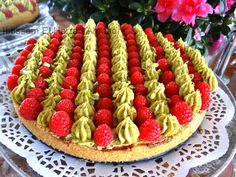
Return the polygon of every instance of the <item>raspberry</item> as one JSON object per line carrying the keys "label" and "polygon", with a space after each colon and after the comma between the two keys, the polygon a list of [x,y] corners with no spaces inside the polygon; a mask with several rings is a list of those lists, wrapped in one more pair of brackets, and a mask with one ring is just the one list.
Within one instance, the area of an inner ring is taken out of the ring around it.
{"label": "raspberry", "polygon": [[179,49],[182,55],[184,52],[184,50],[182,46],[181,46],[177,43],[174,44],[175,49],[179,50],[177,49]]}
{"label": "raspberry", "polygon": [[207,110],[210,106],[211,102],[211,100],[210,96],[201,95],[201,108],[199,109],[203,110]]}
{"label": "raspberry", "polygon": [[129,68],[136,67],[140,67],[141,65],[140,60],[135,58],[133,58],[129,60],[128,65]]}
{"label": "raspberry", "polygon": [[48,56],[46,57],[54,58],[55,57],[55,53],[50,49],[46,49],[43,53],[43,56]]}
{"label": "raspberry", "polygon": [[48,47],[48,49],[50,49],[55,53],[57,53],[58,47],[53,44],[50,44]]}
{"label": "raspberry", "polygon": [[18,56],[16,59],[14,64],[17,65],[25,66],[24,65],[24,64],[27,59],[25,56]]}
{"label": "raspberry", "polygon": [[184,54],[181,54],[182,59],[185,61],[189,61],[189,59],[188,55]]}
{"label": "raspberry", "polygon": [[63,35],[59,32],[55,32],[50,36],[53,38],[57,38],[55,39],[61,40],[62,36]]}
{"label": "raspberry", "polygon": [[129,29],[132,29],[132,26],[131,25],[127,23],[123,23],[120,28],[121,28],[122,31]]}
{"label": "raspberry", "polygon": [[132,35],[133,34],[133,30],[131,29],[126,29],[126,31],[125,29],[123,33],[126,35],[124,36],[128,36],[130,33]]}
{"label": "raspberry", "polygon": [[25,49],[31,52],[34,47],[35,47],[34,44],[30,44],[26,46]]}
{"label": "raspberry", "polygon": [[8,75],[7,83],[7,87],[9,91],[11,91],[19,84],[17,83],[19,76],[17,75],[13,74],[9,76]]}
{"label": "raspberry", "polygon": [[152,142],[158,141],[160,137],[161,130],[159,125],[157,121],[154,119],[149,119],[145,121],[139,128],[140,135],[140,139],[143,141]]}
{"label": "raspberry", "polygon": [[47,63],[52,65],[53,63],[54,65],[54,62],[52,58],[46,57],[44,57],[41,59],[42,63]]}
{"label": "raspberry", "polygon": [[108,58],[104,57],[103,57],[99,59],[98,62],[98,66],[102,65],[100,64],[105,64],[109,66],[110,68],[111,66],[111,62]]}
{"label": "raspberry", "polygon": [[191,107],[184,101],[179,101],[181,102],[177,102],[171,109],[171,114],[177,117],[178,120],[181,125],[191,122],[193,118]]}
{"label": "raspberry", "polygon": [[[126,40],[128,41],[129,40],[135,40],[135,36],[133,32],[131,33],[126,36]],[[135,45],[136,45],[136,44],[135,43]]]}
{"label": "raspberry", "polygon": [[112,141],[113,140],[113,136],[111,128],[106,124],[102,124],[98,126],[95,130],[93,136],[94,141],[97,146],[105,147],[109,145]]}
{"label": "raspberry", "polygon": [[106,27],[104,22],[101,21],[97,23],[96,29],[105,29]]}
{"label": "raspberry", "polygon": [[60,42],[57,38],[53,38],[50,40],[50,44],[53,44],[58,47],[60,46]]}
{"label": "raspberry", "polygon": [[136,46],[137,44],[135,40],[136,39],[131,39],[127,40],[127,45],[130,46]]}
{"label": "raspberry", "polygon": [[38,101],[40,102],[44,100],[45,96],[45,95],[44,91],[40,88],[33,88],[29,90],[26,95],[26,98],[34,98]]}
{"label": "raspberry", "polygon": [[98,42],[98,46],[101,46],[105,44],[105,45],[109,45],[109,41],[107,39],[101,38],[103,39],[99,39]]}
{"label": "raspberry", "polygon": [[192,74],[196,72],[196,71],[193,66],[188,66],[189,73]]}
{"label": "raspberry", "polygon": [[97,77],[96,82],[97,80],[98,84],[104,84],[111,85],[112,81],[109,75],[105,73],[102,73]]}
{"label": "raspberry", "polygon": [[99,58],[105,57],[109,59],[111,58],[110,52],[108,51],[100,51],[98,55],[99,55]]}
{"label": "raspberry", "polygon": [[100,52],[101,51],[110,51],[110,49],[109,45],[103,44],[100,46],[98,46]]}
{"label": "raspberry", "polygon": [[96,73],[98,75],[102,74],[100,73],[105,73],[109,75],[110,77],[112,73],[111,74],[111,70],[109,66],[105,64],[100,64],[102,65],[98,66]]}
{"label": "raspberry", "polygon": [[73,76],[77,78],[78,80],[80,78],[80,74],[79,70],[75,67],[70,67],[72,68],[68,68],[65,73],[65,76]]}
{"label": "raspberry", "polygon": [[136,109],[142,107],[148,107],[148,101],[146,97],[142,95],[137,95],[139,96],[135,96],[133,103],[133,104]]}
{"label": "raspberry", "polygon": [[100,84],[95,87],[95,92],[98,92],[100,97],[100,98],[105,97],[109,97],[109,99],[112,95],[112,91],[111,87],[107,84]]}
{"label": "raspberry", "polygon": [[188,68],[190,66],[193,66],[193,63],[190,61],[188,61],[187,64]]}
{"label": "raspberry", "polygon": [[150,35],[149,37],[148,35],[149,42],[150,40],[150,45],[154,47],[155,46],[156,48],[157,44],[155,35]]}
{"label": "raspberry", "polygon": [[[157,41],[156,40],[155,35],[153,38],[155,38],[155,41],[151,41],[150,44],[152,47],[155,47],[159,45]],[[154,39],[152,39],[152,40],[153,40]]]}
{"label": "raspberry", "polygon": [[151,36],[154,35],[152,28],[147,28],[143,31],[145,32],[147,36]]}
{"label": "raspberry", "polygon": [[40,73],[42,77],[47,78],[51,76],[52,75],[52,71],[49,67],[45,66],[41,66],[39,69],[39,73]]}
{"label": "raspberry", "polygon": [[138,52],[140,50],[135,46],[129,46],[127,50],[128,52],[129,53],[134,52]]}
{"label": "raspberry", "polygon": [[161,69],[162,72],[166,71],[170,69],[170,66],[167,60],[168,59],[163,58],[159,60],[158,61],[157,63],[159,64],[158,68]]}
{"label": "raspberry", "polygon": [[76,24],[75,27],[77,32],[80,31],[82,31],[83,33],[84,29],[84,26],[81,24]]}
{"label": "raspberry", "polygon": [[156,54],[159,56],[163,56],[164,55],[164,51],[162,47],[161,46],[157,46],[156,48],[155,46],[156,52]]}
{"label": "raspberry", "polygon": [[[107,34],[106,35],[106,30],[102,30],[102,31],[97,33],[97,39],[99,39],[97,40],[104,39],[108,41],[109,41],[109,38]],[[103,44],[102,43],[102,45],[103,45]],[[99,47],[99,46],[98,45],[98,47]]]}
{"label": "raspberry", "polygon": [[169,83],[165,85],[165,93],[167,97],[171,97],[173,95],[178,95],[179,93],[179,88],[178,84],[174,81],[173,81],[169,82]]}
{"label": "raspberry", "polygon": [[72,49],[73,53],[82,53],[82,48],[78,46],[76,46]]}
{"label": "raspberry", "polygon": [[48,87],[48,85],[46,81],[45,81],[43,77],[40,77],[34,81],[34,84],[36,88],[40,88],[44,90]]}
{"label": "raspberry", "polygon": [[61,137],[65,137],[66,136],[71,132],[71,127],[72,129],[73,122],[69,115],[64,111],[59,111],[55,113],[54,113],[51,119],[50,118],[49,127],[50,131],[56,135]]}
{"label": "raspberry", "polygon": [[16,3],[15,5],[18,9],[20,12],[24,12],[25,10],[25,6],[21,3]]}
{"label": "raspberry", "polygon": [[141,95],[146,96],[147,94],[147,88],[142,84],[137,84],[136,86],[135,84],[134,93],[136,95]]}
{"label": "raspberry", "polygon": [[29,51],[25,49],[21,51],[19,55],[19,56],[23,56],[27,58],[27,57],[30,52],[31,51]]}
{"label": "raspberry", "polygon": [[84,37],[83,33],[79,32],[75,34],[74,39],[77,40],[83,40],[84,38]]}
{"label": "raspberry", "polygon": [[73,115],[75,108],[75,106],[73,102],[69,99],[63,99],[61,100],[60,100],[59,104],[58,102],[55,109],[57,110],[55,111],[63,111],[67,112],[70,116],[74,116]]}
{"label": "raspberry", "polygon": [[74,43],[75,46],[80,46],[78,47],[84,48],[84,42],[80,40],[75,40]]}
{"label": "raspberry", "polygon": [[2,12],[5,14],[6,18],[11,18],[13,15],[12,11],[8,9],[6,9]]}
{"label": "raspberry", "polygon": [[168,39],[168,41],[173,42],[175,42],[175,40],[172,34],[166,34],[164,37]]}
{"label": "raspberry", "polygon": [[20,72],[23,67],[20,65],[14,65],[11,71],[11,74],[14,74],[20,76]]}
{"label": "raspberry", "polygon": [[193,72],[194,78],[192,80],[194,83],[198,83],[203,81],[202,75],[200,73],[196,72],[194,74]]}
{"label": "raspberry", "polygon": [[96,126],[98,126],[102,124],[106,124],[110,127],[112,128],[113,123],[113,119],[111,111],[110,111],[106,109],[100,109],[99,111],[95,113],[94,118],[94,122]]}
{"label": "raspberry", "polygon": [[164,71],[164,72],[160,77],[160,82],[164,84],[165,85],[170,82],[175,80],[175,76],[172,71],[171,71],[167,70],[169,71]]}
{"label": "raspberry", "polygon": [[139,61],[140,57],[138,52],[132,52],[128,54],[128,56],[129,60],[134,59],[138,59]]}
{"label": "raspberry", "polygon": [[25,119],[28,120],[35,120],[40,112],[41,112],[42,108],[42,104],[41,106],[40,103],[34,98],[26,98],[21,104],[18,111],[20,116]]}
{"label": "raspberry", "polygon": [[75,60],[73,59],[79,60],[80,64],[82,61],[82,55],[79,53],[75,52],[71,54],[70,59],[73,60]]}
{"label": "raspberry", "polygon": [[144,79],[142,73],[137,71],[138,72],[133,73],[130,77],[131,84],[135,86],[135,85],[139,84],[143,84],[144,83]]}
{"label": "raspberry", "polygon": [[210,87],[207,83],[203,82],[199,82],[201,83],[196,84],[195,89],[200,91],[201,95],[201,110],[205,110],[209,108],[211,101],[210,95],[211,91]]}
{"label": "raspberry", "polygon": [[179,95],[174,95],[172,96],[171,96],[168,103],[169,105],[169,107],[173,107],[177,102],[184,101]]}
{"label": "raspberry", "polygon": [[137,71],[141,73],[142,69],[141,71],[141,67],[133,66],[135,67],[131,67],[129,70],[130,74],[131,75]]}
{"label": "raspberry", "polygon": [[62,88],[70,89],[74,91],[76,91],[78,83],[78,81],[76,77],[72,76],[67,76],[64,80],[62,86],[64,87]]}
{"label": "raspberry", "polygon": [[141,107],[137,109],[137,117],[136,115],[135,123],[139,126],[143,123],[148,119],[152,119],[155,118],[153,113],[149,108],[145,107]]}
{"label": "raspberry", "polygon": [[70,59],[68,63],[67,64],[67,68],[76,67],[76,68],[80,68],[81,66],[81,62],[80,64],[79,60],[75,59],[71,60]]}
{"label": "raspberry", "polygon": [[96,102],[95,107],[97,111],[101,109],[106,109],[111,111],[112,113],[114,109],[113,107],[113,103],[111,99],[106,97],[103,98],[101,98]]}
{"label": "raspberry", "polygon": [[74,101],[75,97],[76,97],[76,93],[73,91],[69,89],[63,89],[60,93],[60,94],[61,99],[68,99],[72,101]]}

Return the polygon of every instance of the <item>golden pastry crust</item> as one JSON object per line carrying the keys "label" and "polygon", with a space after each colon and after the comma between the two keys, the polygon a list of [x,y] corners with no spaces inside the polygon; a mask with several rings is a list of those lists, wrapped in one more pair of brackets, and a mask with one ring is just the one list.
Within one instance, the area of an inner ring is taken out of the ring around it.
{"label": "golden pastry crust", "polygon": [[16,28],[17,27],[26,23],[31,22],[37,18],[39,14],[39,9],[38,5],[37,5],[34,11],[26,11],[14,16],[4,21],[0,22],[0,31],[4,31]]}
{"label": "golden pastry crust", "polygon": [[195,132],[202,122],[205,115],[206,111],[204,111],[196,115],[192,122],[182,127],[180,131],[175,135],[170,137],[164,141],[160,143],[154,144],[140,144],[127,147],[124,147],[107,150],[99,150],[94,147],[90,147],[83,145],[66,142],[53,136],[44,128],[36,124],[36,121],[31,121],[23,119],[19,116],[20,120],[29,131],[40,140],[50,146],[58,150],[66,153],[70,155],[89,160],[93,161],[104,162],[122,162],[135,161],[143,159],[150,158],[154,156],[162,154],[176,147],[185,141]]}

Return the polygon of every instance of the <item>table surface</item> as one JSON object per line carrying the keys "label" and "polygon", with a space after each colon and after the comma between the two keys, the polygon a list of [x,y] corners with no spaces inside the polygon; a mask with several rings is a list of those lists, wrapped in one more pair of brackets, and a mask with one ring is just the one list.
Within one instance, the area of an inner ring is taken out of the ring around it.
{"label": "table surface", "polygon": [[[228,66],[227,67],[225,74],[226,77],[229,78],[228,88],[230,89],[235,99],[236,99],[236,71],[236,64],[232,63],[233,60],[236,60],[236,50],[235,52],[232,56]],[[4,159],[0,157],[0,176],[13,177],[18,177],[18,176],[14,171],[7,163]],[[54,10],[51,15],[53,16],[56,22],[58,22],[62,29],[67,27],[72,23],[58,10]],[[231,162],[224,171],[219,177],[231,177],[236,175],[234,171],[235,166],[234,168],[233,162]],[[234,157],[234,161],[236,161],[236,157]]]}

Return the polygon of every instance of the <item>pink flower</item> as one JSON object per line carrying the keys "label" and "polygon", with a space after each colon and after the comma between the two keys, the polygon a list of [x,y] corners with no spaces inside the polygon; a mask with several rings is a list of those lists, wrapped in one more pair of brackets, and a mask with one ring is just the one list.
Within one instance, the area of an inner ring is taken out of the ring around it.
{"label": "pink flower", "polygon": [[175,7],[172,14],[172,19],[175,21],[180,22],[178,21],[183,22],[188,25],[191,24],[194,26],[196,17],[207,17],[208,15],[213,13],[213,9],[210,4],[206,3],[206,0],[178,0],[178,2]]}
{"label": "pink flower", "polygon": [[157,17],[160,22],[164,22],[168,19],[171,14],[176,3],[176,0],[158,0],[156,6],[155,5],[155,10],[157,14]]}
{"label": "pink flower", "polygon": [[196,41],[200,41],[202,36],[206,35],[205,34],[205,33],[201,31],[199,32],[196,28],[194,31],[194,36],[193,37]]}
{"label": "pink flower", "polygon": [[[225,12],[229,11],[231,7],[235,2],[235,0],[226,0],[226,7]],[[218,3],[214,10],[215,14],[220,14],[220,3]]]}

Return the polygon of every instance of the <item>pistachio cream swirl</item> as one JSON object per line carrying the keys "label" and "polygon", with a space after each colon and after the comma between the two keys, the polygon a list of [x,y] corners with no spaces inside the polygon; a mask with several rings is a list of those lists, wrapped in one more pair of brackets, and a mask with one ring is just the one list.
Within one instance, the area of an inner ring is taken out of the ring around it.
{"label": "pistachio cream swirl", "polygon": [[161,127],[161,134],[163,134],[165,136],[171,136],[176,134],[176,132],[177,134],[180,128],[180,125],[176,117],[170,114],[161,114],[160,116],[159,114],[158,121]]}
{"label": "pistachio cream swirl", "polygon": [[136,117],[136,110],[133,106],[128,103],[123,103],[119,105],[116,109],[113,116],[117,119],[118,122],[120,122],[126,118],[126,117],[130,117],[130,119],[134,121],[134,120]]}
{"label": "pistachio cream swirl", "polygon": [[160,114],[168,114],[169,112],[169,108],[166,100],[158,100],[154,102],[150,105],[150,108],[154,113],[157,118]]}
{"label": "pistachio cream swirl", "polygon": [[187,103],[191,106],[193,114],[195,115],[196,114],[200,111],[201,105],[201,95],[199,91],[200,90],[196,90],[196,91],[185,96],[184,99]]}

